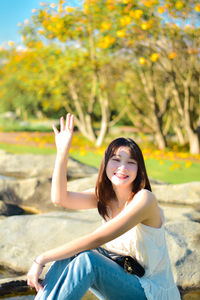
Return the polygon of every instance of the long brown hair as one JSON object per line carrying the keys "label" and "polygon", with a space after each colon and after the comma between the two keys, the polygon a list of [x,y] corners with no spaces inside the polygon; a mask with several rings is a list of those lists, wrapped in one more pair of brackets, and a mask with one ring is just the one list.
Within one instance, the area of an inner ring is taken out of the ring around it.
{"label": "long brown hair", "polygon": [[108,178],[106,172],[106,168],[109,160],[115,153],[118,148],[122,146],[128,147],[130,151],[131,158],[137,162],[138,166],[137,176],[136,177],[132,184],[132,193],[131,198],[140,190],[144,188],[151,191],[150,183],[148,178],[144,161],[142,153],[139,147],[132,139],[120,137],[114,140],[110,143],[105,151],[101,164],[96,184],[95,191],[96,196],[98,200],[98,210],[100,215],[105,219],[108,214],[108,204],[111,200],[116,198],[115,192],[114,192],[111,181]]}

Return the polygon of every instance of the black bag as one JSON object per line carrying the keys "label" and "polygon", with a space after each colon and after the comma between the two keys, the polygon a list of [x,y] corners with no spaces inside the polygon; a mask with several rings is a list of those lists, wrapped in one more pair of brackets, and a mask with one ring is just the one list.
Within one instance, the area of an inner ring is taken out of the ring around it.
{"label": "black bag", "polygon": [[125,256],[114,253],[102,247],[98,247],[98,248],[94,249],[101,254],[112,260],[118,264],[123,268],[126,273],[134,274],[138,276],[138,277],[142,277],[145,273],[145,269],[139,263],[136,259],[131,257],[132,256]]}

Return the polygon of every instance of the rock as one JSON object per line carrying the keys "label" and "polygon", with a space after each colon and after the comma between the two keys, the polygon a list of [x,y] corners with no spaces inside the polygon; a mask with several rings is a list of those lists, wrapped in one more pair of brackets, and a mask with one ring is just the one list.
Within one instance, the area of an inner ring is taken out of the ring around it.
{"label": "rock", "polygon": [[88,189],[95,188],[97,178],[97,174],[95,174],[89,177],[79,179],[71,181],[68,184],[68,190],[73,191],[79,192],[84,191]]}
{"label": "rock", "polygon": [[[2,279],[0,279],[0,296],[4,296],[3,299],[6,295],[9,298],[14,295],[15,295],[15,298],[13,299],[24,299],[29,300],[27,299],[33,300],[36,294],[36,293],[35,289],[33,289],[27,286],[27,283],[26,276],[19,276],[21,277],[17,277]],[[97,298],[89,291],[87,291],[87,292],[82,299],[85,300],[96,300]],[[18,297],[16,297],[16,295],[21,295]],[[23,298],[21,297],[24,295],[25,295]],[[30,296],[33,295],[34,295],[34,296]],[[25,297],[26,295],[26,299]]]}
{"label": "rock", "polygon": [[[35,177],[33,178],[22,179],[14,180],[11,179],[3,180],[0,179],[0,200],[4,201],[4,203],[9,203],[15,205],[21,206],[21,208],[27,209],[25,208],[31,209],[36,212],[46,212],[58,210],[65,210],[60,207],[55,207],[51,202],[51,179],[43,177]],[[89,177],[79,179],[68,182],[68,189],[71,191],[83,191],[95,186],[97,175],[98,174],[94,174]],[[1,208],[0,213],[1,215]]]}
{"label": "rock", "polygon": [[9,268],[18,272],[26,273],[30,267],[34,258],[42,252],[70,241],[75,238],[91,232],[96,229],[101,222],[96,210],[91,209],[86,211],[66,212],[53,212],[45,214],[37,215],[14,216],[3,219],[0,223],[0,265]]}
{"label": "rock", "polygon": [[[5,153],[0,156],[0,174],[17,178],[17,177],[22,178],[43,176],[49,178],[52,176],[56,155],[45,155],[23,154],[24,155],[16,154]],[[88,166],[79,162],[74,159],[70,158],[68,162],[68,179],[80,178],[91,175],[97,172],[96,168]]]}
{"label": "rock", "polygon": [[198,222],[198,221],[200,218],[200,211],[198,211],[193,208],[185,206],[174,206],[160,205],[163,210],[165,215],[166,223],[171,222],[178,222],[176,221],[183,222],[187,221],[185,222],[191,221]]}
{"label": "rock", "polygon": [[200,224],[195,222],[178,222],[170,222],[166,224],[166,236],[168,245],[169,253],[171,260],[174,277],[177,285],[183,289],[198,289],[200,286],[200,273],[199,269],[200,261],[200,251],[199,253],[200,245]]}
{"label": "rock", "polygon": [[197,208],[200,208],[200,182],[189,182],[191,183],[177,184],[159,184],[157,185],[153,184],[152,186],[152,190],[156,196],[158,200],[162,203],[175,204],[184,205],[188,205],[193,206]]}
{"label": "rock", "polygon": [[19,276],[21,277],[8,278],[4,279],[0,279],[0,296],[9,296],[14,294],[15,296],[18,292],[19,293],[23,295],[22,293],[26,293],[26,295],[28,291],[30,295],[31,294],[35,295],[37,293],[29,287],[27,285],[27,281],[26,276]]}

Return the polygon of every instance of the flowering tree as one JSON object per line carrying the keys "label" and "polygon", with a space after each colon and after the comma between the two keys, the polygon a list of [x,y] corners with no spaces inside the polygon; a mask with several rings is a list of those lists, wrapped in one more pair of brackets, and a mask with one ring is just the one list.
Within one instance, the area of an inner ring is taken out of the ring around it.
{"label": "flowering tree", "polygon": [[[33,11],[32,21],[23,26],[22,32],[27,51],[22,53],[15,53],[15,58],[11,58],[4,70],[14,70],[18,77],[15,87],[23,90],[23,94],[28,93],[35,96],[34,109],[48,115],[55,110],[59,111],[65,109],[75,112],[78,129],[88,138],[97,145],[101,144],[109,128],[126,113],[136,128],[141,129],[145,126],[155,137],[155,142],[161,150],[167,146],[167,135],[169,130],[174,132],[182,143],[189,142],[191,153],[199,153],[199,140],[197,131],[199,110],[199,20],[200,6],[197,0],[99,0],[83,0],[83,6],[71,7],[61,0],[57,5],[53,3],[49,5],[42,3],[41,9]],[[8,84],[11,75],[7,74],[7,81],[3,80],[4,84]],[[114,111],[117,116],[115,120],[110,120]],[[101,125],[96,131],[96,120]]]}

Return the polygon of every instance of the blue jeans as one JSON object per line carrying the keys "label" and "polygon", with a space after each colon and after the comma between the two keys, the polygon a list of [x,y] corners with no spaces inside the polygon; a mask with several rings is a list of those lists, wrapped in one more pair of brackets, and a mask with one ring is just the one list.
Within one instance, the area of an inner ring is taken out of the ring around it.
{"label": "blue jeans", "polygon": [[88,289],[99,299],[104,300],[127,300],[131,299],[140,300],[147,300],[143,289],[138,279],[135,275],[125,273],[125,271],[119,265],[103,255],[93,250],[89,250],[81,253],[71,258],[58,261],[52,264],[43,282],[44,290],[40,290],[34,300],[78,300],[82,298]]}

